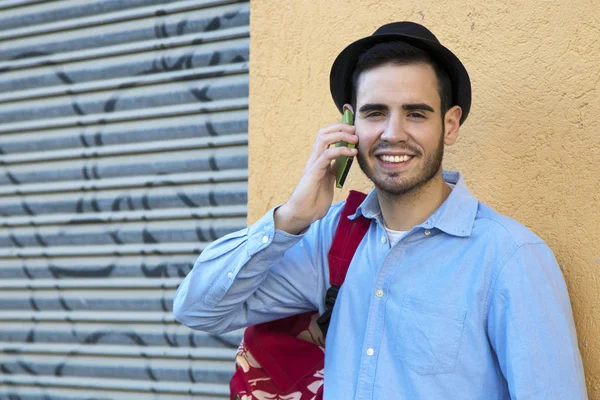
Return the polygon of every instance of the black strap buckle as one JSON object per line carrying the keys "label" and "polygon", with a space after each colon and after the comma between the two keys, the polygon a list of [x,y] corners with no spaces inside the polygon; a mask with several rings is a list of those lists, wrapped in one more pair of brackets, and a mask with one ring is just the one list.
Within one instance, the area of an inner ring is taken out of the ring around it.
{"label": "black strap buckle", "polygon": [[326,308],[323,314],[317,319],[317,323],[323,333],[323,336],[326,337],[331,317],[332,312],[339,292],[340,286],[332,286],[326,291],[325,302]]}

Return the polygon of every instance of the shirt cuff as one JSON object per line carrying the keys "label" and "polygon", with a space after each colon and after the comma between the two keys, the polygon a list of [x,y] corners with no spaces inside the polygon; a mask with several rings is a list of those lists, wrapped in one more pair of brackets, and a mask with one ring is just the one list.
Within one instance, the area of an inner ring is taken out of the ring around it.
{"label": "shirt cuff", "polygon": [[284,252],[301,240],[308,230],[308,229],[303,230],[300,234],[296,235],[291,234],[284,231],[275,229],[274,224],[274,213],[280,206],[270,210],[258,221],[248,228],[248,241],[247,248],[248,254],[251,258],[261,251],[260,257],[268,257],[271,255]]}

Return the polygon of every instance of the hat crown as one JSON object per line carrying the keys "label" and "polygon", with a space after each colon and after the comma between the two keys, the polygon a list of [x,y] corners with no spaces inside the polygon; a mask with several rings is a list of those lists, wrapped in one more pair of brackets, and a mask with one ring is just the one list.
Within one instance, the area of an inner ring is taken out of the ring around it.
{"label": "hat crown", "polygon": [[398,34],[405,35],[425,40],[431,41],[436,43],[440,43],[436,36],[430,31],[425,27],[417,23],[412,22],[408,21],[403,21],[401,22],[396,22],[387,24],[380,27],[373,33],[373,36],[377,35]]}

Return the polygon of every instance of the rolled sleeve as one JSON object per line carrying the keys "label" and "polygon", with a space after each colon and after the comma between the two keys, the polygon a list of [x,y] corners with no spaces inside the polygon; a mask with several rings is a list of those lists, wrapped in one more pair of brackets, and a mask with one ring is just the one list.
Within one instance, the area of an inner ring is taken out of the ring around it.
{"label": "rolled sleeve", "polygon": [[[266,319],[274,319],[287,312],[292,313],[301,308],[310,308],[303,292],[295,289],[307,285],[306,279],[314,279],[315,275],[311,261],[304,258],[302,251],[290,254],[290,261],[283,260],[284,254],[300,242],[306,234],[292,235],[275,229],[273,217],[275,208],[250,227],[227,235],[208,246],[198,258],[193,268],[180,285],[175,295],[173,309],[176,319],[186,325],[196,329],[219,333],[258,323]],[[274,299],[284,307],[272,304]],[[299,268],[307,269],[300,272]]]}
{"label": "rolled sleeve", "polygon": [[293,235],[283,231],[274,229],[274,213],[277,208],[274,208],[254,224],[248,228],[248,242],[247,246],[248,256],[252,257],[261,252],[260,258],[267,258],[282,255],[288,249],[300,241],[306,233],[307,230],[297,235]]}

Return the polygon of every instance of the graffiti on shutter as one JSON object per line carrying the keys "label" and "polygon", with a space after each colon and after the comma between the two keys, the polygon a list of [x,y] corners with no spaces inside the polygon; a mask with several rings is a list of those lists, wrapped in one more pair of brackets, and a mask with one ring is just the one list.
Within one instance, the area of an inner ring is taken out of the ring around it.
{"label": "graffiti on shutter", "polygon": [[247,127],[249,48],[249,2],[214,0],[77,0],[63,1],[5,0],[0,5],[0,273],[0,399],[44,400],[55,399],[228,399],[228,382],[240,333],[217,336],[191,330],[175,322],[171,311],[173,294],[199,254],[211,241],[246,226],[247,200]]}

